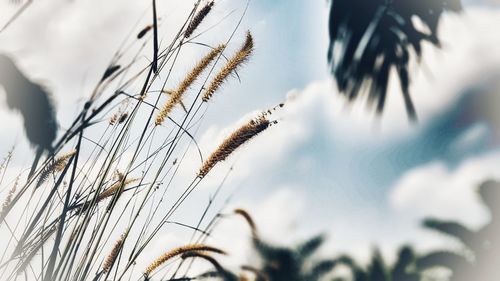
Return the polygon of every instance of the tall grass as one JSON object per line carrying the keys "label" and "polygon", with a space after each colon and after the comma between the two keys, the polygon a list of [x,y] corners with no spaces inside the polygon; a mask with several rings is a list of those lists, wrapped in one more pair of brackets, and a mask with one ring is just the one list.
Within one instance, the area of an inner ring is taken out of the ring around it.
{"label": "tall grass", "polygon": [[[205,161],[195,138],[210,104],[208,101],[230,74],[234,74],[249,59],[254,47],[252,35],[248,31],[243,47],[228,59],[224,54],[226,46],[234,45],[233,35],[240,34],[240,19],[226,40],[214,46],[194,41],[203,32],[199,31],[216,7],[213,1],[205,2],[198,0],[190,12],[186,14],[182,26],[172,38],[162,38],[163,31],[155,1],[151,4],[153,24],[131,31],[132,36],[118,49],[71,125],[60,134],[52,145],[52,150],[34,163],[32,173],[22,172],[15,182],[1,182],[5,197],[0,218],[0,227],[11,236],[2,238],[7,242],[0,259],[0,274],[2,280],[15,280],[22,277],[27,280],[139,280],[144,278],[166,280],[165,276],[189,276],[190,270],[178,271],[184,260],[193,258],[206,260],[218,269],[218,263],[208,252],[225,253],[221,250],[199,244],[207,237],[221,216],[206,216],[210,203],[196,227],[172,219],[218,162],[225,160],[237,148],[268,127],[272,122],[263,117],[257,117],[232,135],[214,152]],[[185,228],[193,233],[193,244],[169,251],[145,268],[138,268],[144,261],[151,260],[150,252],[160,233],[172,225]],[[171,88],[175,74],[182,71],[179,62],[187,46],[196,46],[206,54],[176,87]],[[189,151],[195,151],[201,155],[200,164],[192,167],[192,181],[184,187],[172,187]],[[145,56],[153,59],[145,66],[139,58]],[[0,170],[8,169],[9,156]],[[185,106],[185,111],[174,110],[179,105]],[[181,257],[173,263],[165,263],[177,256]],[[191,263],[184,263],[185,267],[190,268]]]}

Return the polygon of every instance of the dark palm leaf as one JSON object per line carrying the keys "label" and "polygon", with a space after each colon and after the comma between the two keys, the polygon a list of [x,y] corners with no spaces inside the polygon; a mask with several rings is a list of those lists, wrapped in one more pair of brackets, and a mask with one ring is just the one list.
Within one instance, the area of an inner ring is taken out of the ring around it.
{"label": "dark palm leaf", "polygon": [[444,251],[437,251],[421,257],[417,259],[416,265],[419,270],[424,270],[431,269],[437,267],[444,267],[453,270],[454,274],[458,271],[462,271],[466,269],[466,268],[470,268],[470,265],[465,258],[461,255],[452,252]]}
{"label": "dark palm leaf", "polygon": [[299,281],[301,274],[302,264],[297,262],[296,255],[294,249],[283,248],[270,245],[258,238],[253,238],[253,246],[263,261],[263,268],[261,269],[262,273],[269,277],[270,280],[277,281]]}
{"label": "dark palm leaf", "polygon": [[0,53],[0,87],[4,88],[6,95],[6,102],[9,108],[20,112],[24,119],[24,125],[27,137],[31,144],[36,147],[43,150],[51,150],[58,128],[57,125],[55,109],[50,94],[40,85],[31,81],[17,66],[11,58]]}
{"label": "dark palm leaf", "polygon": [[324,235],[320,235],[313,238],[298,246],[297,250],[297,254],[299,259],[304,260],[310,257],[313,253],[317,251],[319,247],[323,244],[324,240]]}
{"label": "dark palm leaf", "polygon": [[376,250],[372,258],[372,260],[368,267],[368,272],[369,280],[374,281],[384,281],[388,280],[388,277],[385,264],[381,254],[379,250]]}
{"label": "dark palm leaf", "polygon": [[336,260],[324,260],[326,261],[321,261],[315,264],[305,279],[307,281],[314,281],[321,280],[322,277],[332,271],[338,263]]}
{"label": "dark palm leaf", "polygon": [[338,263],[348,267],[351,271],[352,275],[352,280],[357,281],[369,281],[367,273],[363,270],[363,268],[358,265],[355,260],[348,256],[342,256],[337,259]]}
{"label": "dark palm leaf", "polygon": [[429,218],[424,220],[423,225],[426,228],[438,231],[439,232],[451,236],[460,240],[463,244],[472,249],[473,249],[477,246],[475,240],[476,233],[459,223],[457,222],[445,221]]}
{"label": "dark palm leaf", "polygon": [[415,254],[412,248],[407,246],[405,246],[399,251],[398,258],[391,272],[392,280],[410,280],[409,272],[408,274],[409,269],[414,262],[415,258]]}
{"label": "dark palm leaf", "polygon": [[[422,52],[421,44],[426,41],[439,46],[437,31],[440,17],[445,10],[459,12],[462,8],[460,0],[332,0],[330,14],[329,26],[330,44],[328,55],[328,59],[331,65],[331,71],[336,80],[339,90],[351,100],[355,99],[362,93],[368,93],[369,101],[376,103],[377,112],[381,113],[384,108],[391,69],[396,69],[399,78],[408,115],[412,120],[416,120],[416,113],[409,92],[410,81],[408,67],[411,49],[420,59]],[[425,25],[427,30],[419,30],[412,18],[417,17]]]}

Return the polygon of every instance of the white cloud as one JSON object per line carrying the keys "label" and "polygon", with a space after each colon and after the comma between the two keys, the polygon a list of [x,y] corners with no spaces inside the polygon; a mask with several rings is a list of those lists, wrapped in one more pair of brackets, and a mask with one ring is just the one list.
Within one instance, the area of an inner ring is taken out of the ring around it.
{"label": "white cloud", "polygon": [[390,201],[395,210],[404,213],[409,217],[422,218],[428,216],[435,216],[440,218],[461,221],[476,228],[487,222],[488,218],[487,211],[481,203],[476,191],[479,184],[486,180],[493,179],[500,179],[500,152],[495,152],[466,160],[455,168],[449,168],[444,163],[436,162],[415,168],[403,175],[393,189],[390,195]]}

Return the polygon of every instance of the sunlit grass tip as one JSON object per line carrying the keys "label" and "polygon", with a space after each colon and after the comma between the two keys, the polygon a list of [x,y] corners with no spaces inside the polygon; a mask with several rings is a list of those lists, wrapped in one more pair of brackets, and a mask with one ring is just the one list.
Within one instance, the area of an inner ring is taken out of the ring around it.
{"label": "sunlit grass tip", "polygon": [[158,258],[149,265],[144,272],[144,276],[148,277],[153,271],[166,262],[171,259],[177,256],[190,252],[211,252],[221,254],[225,254],[225,252],[217,248],[205,245],[199,244],[190,244],[192,245],[187,245],[176,248],[164,254]]}
{"label": "sunlit grass tip", "polygon": [[254,50],[254,41],[252,35],[248,30],[245,41],[243,45],[227,62],[221,70],[217,73],[203,93],[202,99],[204,102],[208,102],[214,94],[222,85],[227,79],[230,75],[237,71],[239,67],[248,61]]}
{"label": "sunlit grass tip", "polygon": [[104,261],[102,267],[103,272],[108,272],[111,268],[117,257],[122,247],[124,240],[125,236],[123,235],[121,235],[121,236],[116,242],[111,251]]}
{"label": "sunlit grass tip", "polygon": [[189,38],[195,31],[210,12],[212,9],[215,3],[214,1],[209,1],[193,18],[186,29],[186,30],[184,34],[184,38]]}
{"label": "sunlit grass tip", "polygon": [[37,182],[36,187],[38,187],[41,185],[49,178],[50,174],[57,172],[61,172],[66,167],[68,160],[76,153],[76,149],[71,151],[63,155],[56,158],[45,167],[40,174],[39,178]]}
{"label": "sunlit grass tip", "polygon": [[266,119],[264,115],[261,116],[248,122],[235,131],[220,144],[219,146],[204,162],[198,173],[198,177],[202,178],[206,176],[215,165],[220,162],[225,160],[229,156],[238,148],[245,143],[268,128],[272,123]]}
{"label": "sunlit grass tip", "polygon": [[156,118],[155,123],[157,126],[162,124],[166,118],[177,104],[181,104],[183,96],[193,83],[210,64],[213,60],[217,58],[224,49],[226,45],[222,44],[217,47],[213,49],[199,61],[196,65],[186,76],[176,89],[168,92],[170,95],[169,99],[165,105],[161,109]]}

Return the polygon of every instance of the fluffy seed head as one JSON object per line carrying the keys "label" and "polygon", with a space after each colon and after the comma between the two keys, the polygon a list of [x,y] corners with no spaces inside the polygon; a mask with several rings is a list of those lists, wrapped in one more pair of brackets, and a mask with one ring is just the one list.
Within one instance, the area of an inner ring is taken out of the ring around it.
{"label": "fluffy seed head", "polygon": [[148,266],[144,272],[144,276],[148,277],[152,272],[164,263],[174,257],[190,252],[211,252],[221,254],[225,254],[225,252],[219,249],[210,246],[199,244],[191,244],[193,245],[188,245],[176,248],[164,254],[158,258]]}
{"label": "fluffy seed head", "polygon": [[214,1],[210,1],[195,15],[193,19],[188,26],[184,34],[184,38],[189,38],[194,32],[202,22],[209,13],[214,5]]}
{"label": "fluffy seed head", "polygon": [[123,181],[123,179],[118,179],[120,180],[99,194],[97,200],[98,202],[115,194],[116,192],[123,191],[123,187],[127,186],[127,185],[138,181],[140,179],[136,178],[131,178],[133,179],[127,179]]}
{"label": "fluffy seed head", "polygon": [[226,64],[215,76],[209,85],[204,92],[202,99],[204,102],[208,102],[214,94],[221,86],[231,74],[235,72],[238,68],[248,60],[253,52],[254,48],[254,43],[253,38],[250,32],[247,32],[246,39],[243,45],[239,50],[234,56],[230,58]]}
{"label": "fluffy seed head", "polygon": [[2,208],[0,212],[0,221],[1,223],[6,215],[7,210],[10,206],[12,202],[12,199],[17,189],[19,178],[19,176],[18,176],[15,181],[14,186],[10,189],[8,194],[5,200],[2,205]]}
{"label": "fluffy seed head", "polygon": [[110,253],[107,257],[103,263],[102,268],[103,272],[108,272],[116,259],[120,251],[123,244],[124,239],[124,235],[123,234],[117,242],[116,240],[116,242]]}
{"label": "fluffy seed head", "polygon": [[213,49],[199,61],[195,67],[189,72],[185,78],[174,91],[169,91],[170,97],[168,101],[162,108],[158,114],[156,118],[155,123],[157,126],[162,124],[171,111],[177,104],[181,104],[183,96],[190,87],[194,82],[208,66],[213,60],[217,58],[220,53],[224,50],[225,46],[226,45],[222,44],[217,47]]}
{"label": "fluffy seed head", "polygon": [[45,167],[41,173],[37,182],[36,187],[38,187],[44,183],[52,173],[57,172],[61,172],[66,166],[68,161],[76,152],[76,150],[74,150],[61,156],[55,159]]}
{"label": "fluffy seed head", "polygon": [[202,178],[206,176],[213,167],[218,163],[224,160],[239,147],[248,141],[252,138],[268,128],[270,126],[270,122],[263,116],[259,116],[261,117],[252,120],[241,127],[234,132],[220,144],[218,148],[206,159],[198,173],[198,177]]}

